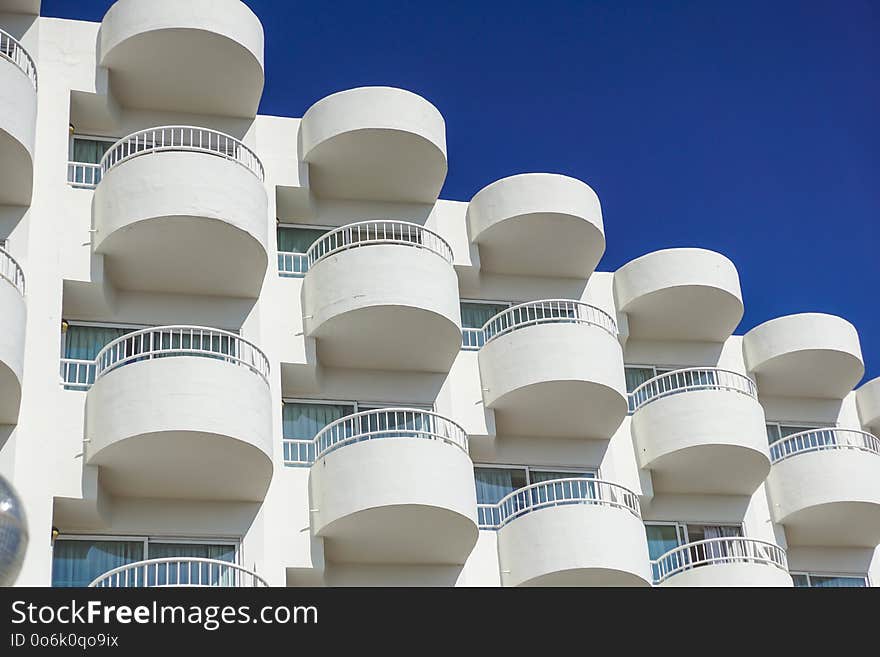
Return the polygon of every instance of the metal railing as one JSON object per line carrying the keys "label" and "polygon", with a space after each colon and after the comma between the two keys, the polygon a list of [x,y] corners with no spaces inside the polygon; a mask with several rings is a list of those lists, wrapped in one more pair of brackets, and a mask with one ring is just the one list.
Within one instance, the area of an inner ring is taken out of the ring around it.
{"label": "metal railing", "polygon": [[182,557],[171,557],[141,561],[116,568],[103,574],[90,583],[88,587],[103,588],[158,587],[268,587],[267,582],[257,574],[236,564],[214,559]]}
{"label": "metal railing", "polygon": [[196,152],[224,158],[236,162],[250,171],[262,181],[264,180],[264,167],[254,151],[232,136],[214,130],[189,126],[163,126],[140,131],[118,140],[104,155],[100,164],[103,176],[115,166],[132,158],[153,153],[174,151],[183,152]]}
{"label": "metal railing", "polygon": [[772,565],[788,573],[785,550],[774,543],[743,537],[725,537],[705,540],[686,544],[670,550],[651,563],[656,585],[676,574],[697,567],[733,563],[750,563]]}
{"label": "metal railing", "polygon": [[617,337],[617,328],[615,320],[605,311],[581,301],[562,299],[552,299],[524,303],[507,308],[487,321],[482,329],[484,344],[504,334],[529,326],[551,323],[573,323],[591,325],[604,329],[615,338]]}
{"label": "metal railing", "polygon": [[25,277],[22,269],[16,260],[4,249],[0,247],[0,277],[9,281],[24,297],[26,289],[25,282]]}
{"label": "metal railing", "polygon": [[462,349],[464,350],[475,351],[482,347],[485,342],[485,337],[482,329],[470,328],[462,328]]}
{"label": "metal railing", "polygon": [[823,429],[812,429],[790,435],[779,440],[770,445],[771,462],[775,464],[785,459],[799,454],[817,451],[850,449],[868,452],[880,455],[880,440],[872,434],[858,430],[838,428],[825,428]]}
{"label": "metal railing", "polygon": [[280,275],[286,277],[303,277],[308,270],[308,258],[307,254],[287,252],[278,252],[278,270]]}
{"label": "metal railing", "polygon": [[85,391],[89,389],[95,380],[96,361],[90,360],[62,358],[60,365],[61,382],[66,390],[76,390]]}
{"label": "metal railing", "polygon": [[269,361],[263,352],[253,344],[237,335],[223,330],[191,326],[167,326],[139,330],[125,335],[107,344],[96,356],[95,380],[126,364],[158,358],[188,356],[211,358],[246,367],[263,378],[268,384]]}
{"label": "metal railing", "polygon": [[389,438],[402,438],[436,440],[456,446],[467,453],[467,432],[456,423],[434,412],[409,408],[385,408],[359,412],[339,419],[327,425],[311,440],[283,439],[285,465],[306,466],[335,450],[348,445],[369,440]]}
{"label": "metal railing", "polygon": [[403,245],[424,249],[437,254],[451,264],[453,260],[452,250],[448,243],[438,234],[420,225],[408,222],[389,220],[371,220],[351,224],[337,228],[323,235],[312,244],[308,251],[308,264],[311,268],[315,263],[332,254],[355,248],[383,244]]}
{"label": "metal railing", "polygon": [[631,394],[632,401],[631,406],[633,412],[654,400],[674,394],[700,390],[726,390],[741,393],[757,399],[757,389],[754,381],[745,375],[732,371],[715,368],[688,368],[673,371],[659,375],[645,382],[636,388]]}
{"label": "metal railing", "polygon": [[70,186],[90,189],[94,189],[100,183],[102,176],[102,168],[100,164],[83,163],[70,161],[67,166],[67,181]]}
{"label": "metal railing", "polygon": [[28,78],[31,82],[36,90],[38,86],[36,65],[31,57],[18,40],[0,28],[0,59],[5,59],[9,61],[19,68]]}
{"label": "metal railing", "polygon": [[530,485],[512,492],[495,504],[478,504],[478,523],[480,529],[498,530],[512,520],[533,511],[549,507],[577,504],[599,505],[619,508],[627,510],[637,518],[641,518],[638,497],[635,493],[624,487],[614,483],[592,478],[582,477],[551,480]]}

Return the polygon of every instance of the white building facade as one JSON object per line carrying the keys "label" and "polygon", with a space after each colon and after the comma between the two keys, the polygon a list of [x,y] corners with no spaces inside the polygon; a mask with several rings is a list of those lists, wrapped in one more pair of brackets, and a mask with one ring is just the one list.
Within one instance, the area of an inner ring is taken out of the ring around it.
{"label": "white building facade", "polygon": [[0,451],[0,473],[12,481],[25,502],[30,540],[20,585],[461,586],[862,586],[880,583],[880,378],[866,383],[857,329],[840,317],[810,313],[772,319],[742,335],[733,335],[745,308],[734,263],[709,249],[687,248],[651,252],[610,273],[594,271],[606,247],[600,200],[586,183],[553,173],[516,175],[489,184],[468,202],[438,200],[448,167],[444,118],[430,102],[408,91],[381,87],[346,90],[319,100],[300,119],[256,115],[264,83],[263,30],[259,19],[239,0],[118,0],[99,24],[39,17],[40,0],[0,0]]}

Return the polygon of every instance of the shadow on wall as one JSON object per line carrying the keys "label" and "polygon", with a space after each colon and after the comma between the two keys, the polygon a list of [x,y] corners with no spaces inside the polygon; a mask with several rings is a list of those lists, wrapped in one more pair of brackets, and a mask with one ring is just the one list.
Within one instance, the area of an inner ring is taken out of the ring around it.
{"label": "shadow on wall", "polygon": [[463,568],[462,565],[444,565],[440,566],[414,565],[400,566],[390,565],[342,564],[328,563],[325,570],[324,580],[325,586],[338,587],[426,587],[450,587],[455,585]]}

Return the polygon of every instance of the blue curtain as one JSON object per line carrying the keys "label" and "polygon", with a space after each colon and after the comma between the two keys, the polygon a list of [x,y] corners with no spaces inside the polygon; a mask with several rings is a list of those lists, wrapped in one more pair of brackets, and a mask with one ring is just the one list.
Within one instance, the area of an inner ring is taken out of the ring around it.
{"label": "blue curtain", "polygon": [[85,587],[99,576],[115,568],[142,560],[144,556],[143,551],[143,541],[98,541],[76,540],[55,540],[53,552],[52,587]]}
{"label": "blue curtain", "polygon": [[351,405],[330,404],[291,403],[284,403],[282,414],[282,430],[284,439],[310,440],[316,436],[319,431],[329,424],[345,416],[352,414],[354,410]]}
{"label": "blue curtain", "polygon": [[627,392],[631,393],[640,385],[645,382],[654,377],[654,372],[653,368],[637,367],[625,367],[625,379]]}
{"label": "blue curtain", "polygon": [[526,477],[525,470],[494,468],[475,468],[474,472],[475,476],[477,499],[478,504],[495,504],[508,494],[526,485]]}
{"label": "blue curtain", "polygon": [[100,140],[78,138],[74,138],[73,151],[73,161],[78,163],[99,164],[105,153],[113,146],[113,142]]}
{"label": "blue curtain", "polygon": [[102,348],[117,338],[132,332],[135,329],[111,328],[107,327],[70,325],[65,336],[65,358],[88,360],[93,360]]}
{"label": "blue curtain", "polygon": [[310,247],[318,238],[327,233],[330,229],[318,229],[291,227],[277,227],[277,249],[279,252],[302,253],[306,253]]}
{"label": "blue curtain", "polygon": [[489,319],[508,308],[509,304],[495,304],[466,302],[462,302],[460,306],[462,325],[463,328],[482,328]]}

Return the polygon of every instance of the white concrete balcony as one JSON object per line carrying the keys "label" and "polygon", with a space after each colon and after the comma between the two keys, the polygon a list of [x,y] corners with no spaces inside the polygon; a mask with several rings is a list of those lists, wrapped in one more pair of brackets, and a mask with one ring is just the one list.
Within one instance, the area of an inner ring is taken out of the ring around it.
{"label": "white concrete balcony", "polygon": [[613,318],[603,311],[580,301],[566,300],[543,300],[513,306],[496,315],[483,327],[484,343],[478,354],[485,406],[495,411],[498,435],[563,437],[608,440],[618,428],[627,412],[622,352]]}
{"label": "white concrete balcony", "polygon": [[630,338],[654,340],[681,340],[722,342],[729,338],[741,320],[744,310],[738,274],[733,263],[721,254],[703,249],[689,248],[678,248],[652,252],[629,262],[614,273],[614,288],[618,310],[627,314]]}
{"label": "white concrete balcony", "polygon": [[632,392],[634,410],[631,427],[640,467],[651,469],[654,489],[665,493],[751,495],[762,483],[770,470],[764,415],[753,380],[739,373],[713,368],[690,368],[667,373],[649,380]]}
{"label": "white concrete balcony", "polygon": [[851,429],[830,428],[811,430],[792,435],[774,443],[770,449],[773,465],[767,480],[768,497],[774,521],[784,526],[789,544],[801,545],[875,547],[880,543],[880,441],[872,434]]}
{"label": "white concrete balcony", "polygon": [[336,367],[447,372],[460,349],[462,340],[457,277],[452,265],[452,250],[442,237],[422,226],[405,222],[376,220],[347,225],[327,233],[312,245],[308,253],[308,267],[303,286],[306,334],[317,339],[317,355],[322,364]]}
{"label": "white concrete balcony", "polygon": [[264,84],[264,33],[259,19],[244,3],[236,0],[117,0],[104,16],[99,37],[99,64],[110,71],[111,91],[119,103],[127,108],[248,118],[256,116]]}
{"label": "white concrete balcony", "polygon": [[517,175],[499,180],[480,190],[472,199],[467,209],[467,220],[470,237],[479,247],[481,271],[494,273],[531,276],[589,278],[605,251],[604,227],[599,199],[591,188],[579,180],[562,175],[537,173]]}
{"label": "white concrete balcony", "polygon": [[863,377],[864,369],[858,334],[855,327],[840,317],[817,313],[804,313],[777,318],[766,322],[748,331],[743,338],[744,357],[749,370],[755,377],[761,394],[771,396],[843,399]]}
{"label": "white concrete balcony", "polygon": [[93,207],[95,234],[93,240],[95,252],[104,255],[106,273],[118,289],[253,298],[258,297],[268,264],[268,199],[263,180],[263,166],[253,151],[232,136],[202,128],[174,126],[142,130],[119,141],[106,153],[101,163],[102,177],[96,189]]}
{"label": "white concrete balcony", "polygon": [[669,551],[653,562],[655,584],[662,587],[792,587],[793,583],[788,570],[785,550],[773,543],[742,537],[710,539],[687,544]]}
{"label": "white concrete balcony", "polygon": [[132,497],[262,501],[272,476],[272,405],[268,382],[269,364],[264,354],[251,343],[234,334],[210,328],[190,327],[160,327],[131,333],[108,344],[97,356],[95,381],[88,393],[86,403],[86,463],[99,466],[102,485],[115,495]]}
{"label": "white concrete balcony", "polygon": [[29,205],[32,197],[33,179],[33,164],[37,102],[37,71],[33,59],[17,40],[0,28],[0,172],[0,205]]}
{"label": "white concrete balcony", "polygon": [[650,586],[651,580],[647,542],[636,493],[616,484],[595,479],[574,478],[542,482],[514,491],[495,505],[479,505],[480,529],[498,530],[498,551],[503,584],[507,586]]}
{"label": "white concrete balcony", "polygon": [[116,568],[103,574],[90,583],[88,587],[101,588],[185,587],[204,587],[245,588],[268,587],[266,581],[256,573],[230,562],[206,558],[173,557],[141,561]]}
{"label": "white concrete balcony", "polygon": [[325,556],[333,562],[382,563],[462,564],[470,553],[478,537],[476,502],[473,466],[467,450],[467,436],[464,430],[452,421],[431,412],[400,408],[361,412],[341,419],[325,427],[315,438],[316,459],[311,469],[312,533],[324,539]]}
{"label": "white concrete balcony", "polygon": [[300,133],[300,155],[309,165],[309,187],[320,197],[395,202],[433,203],[437,200],[447,173],[445,122],[439,111],[424,98],[405,90],[386,87],[364,87],[339,92],[322,99],[309,108],[302,118]]}
{"label": "white concrete balcony", "polygon": [[21,387],[23,368],[26,316],[25,291],[25,278],[21,268],[12,256],[0,247],[0,424],[17,424],[21,398]]}
{"label": "white concrete balcony", "polygon": [[860,387],[856,395],[858,412],[863,427],[876,434],[880,433],[880,376],[866,383]]}

